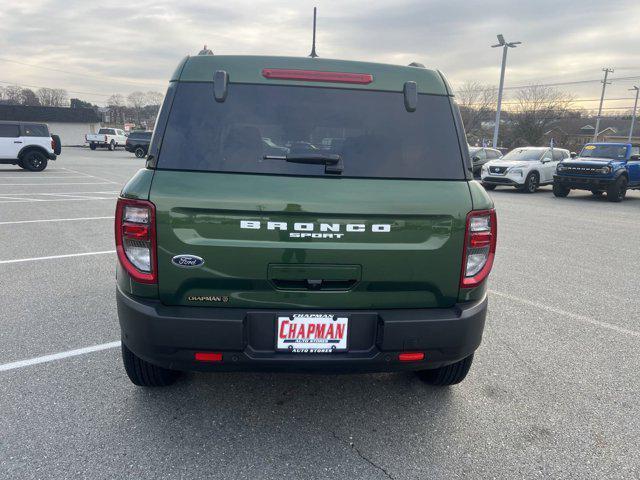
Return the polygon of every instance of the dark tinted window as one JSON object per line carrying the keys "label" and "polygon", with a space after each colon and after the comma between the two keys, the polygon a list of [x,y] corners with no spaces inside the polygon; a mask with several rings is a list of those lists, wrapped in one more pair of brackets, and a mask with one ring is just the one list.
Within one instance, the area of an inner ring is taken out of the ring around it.
{"label": "dark tinted window", "polygon": [[47,125],[23,125],[22,127],[23,135],[33,137],[49,137],[49,133]]}
{"label": "dark tinted window", "polygon": [[18,137],[20,136],[19,127],[17,124],[0,124],[0,137]]}
{"label": "dark tinted window", "polygon": [[553,152],[553,160],[556,161],[560,161],[569,156],[568,153],[563,150],[554,149]]}
{"label": "dark tinted window", "polygon": [[324,175],[324,165],[299,164],[264,158],[265,155],[283,156],[289,154],[340,154],[344,163],[342,176],[363,177],[425,178],[464,179],[463,163],[449,99],[443,96],[420,95],[417,110],[412,113],[406,111],[402,93],[380,92],[327,88],[230,84],[226,102],[215,102],[212,83],[182,83],[178,85],[157,164],[158,168],[207,171],[307,175]]}
{"label": "dark tinted window", "polygon": [[130,139],[143,139],[148,140],[151,138],[152,132],[131,132],[129,136]]}
{"label": "dark tinted window", "polygon": [[98,134],[106,134],[115,135],[115,130],[113,129],[105,128],[101,128],[100,130],[99,128]]}

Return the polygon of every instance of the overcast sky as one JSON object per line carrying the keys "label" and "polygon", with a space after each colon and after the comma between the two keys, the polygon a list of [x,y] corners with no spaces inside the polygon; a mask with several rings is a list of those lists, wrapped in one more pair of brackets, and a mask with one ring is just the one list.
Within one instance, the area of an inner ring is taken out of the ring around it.
{"label": "overcast sky", "polygon": [[[444,71],[455,86],[469,80],[498,84],[501,49],[491,49],[496,33],[503,33],[509,41],[521,40],[524,44],[509,52],[506,86],[601,79],[603,65],[614,67],[613,82],[606,95],[611,98],[630,97],[629,87],[640,82],[640,0],[598,1],[584,0],[486,1],[362,1],[358,0],[277,2],[260,0],[206,1],[172,1],[0,0],[0,85],[16,84],[65,88],[73,95],[102,105],[113,92],[126,94],[134,90],[165,90],[168,78],[183,55],[197,53],[205,42],[216,54],[308,55],[310,47],[312,7],[318,5],[318,52],[321,57],[376,61],[403,64],[418,61]],[[601,90],[597,82],[564,87],[578,98],[598,98]],[[632,100],[609,100],[606,107],[624,107],[633,105]],[[20,62],[52,69],[36,68],[14,62]],[[597,101],[582,105],[596,108]]]}

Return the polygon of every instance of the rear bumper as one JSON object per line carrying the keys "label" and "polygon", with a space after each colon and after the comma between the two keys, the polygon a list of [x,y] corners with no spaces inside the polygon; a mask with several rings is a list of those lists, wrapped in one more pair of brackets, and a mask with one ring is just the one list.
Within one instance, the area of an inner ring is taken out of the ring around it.
{"label": "rear bumper", "polygon": [[598,189],[605,189],[617,179],[613,178],[595,178],[575,176],[554,175],[554,182],[568,188],[589,190]]}
{"label": "rear bumper", "polygon": [[[138,356],[151,363],[170,369],[215,371],[230,370],[269,370],[337,372],[360,371],[364,372],[412,370],[435,368],[461,360],[475,351],[481,342],[487,307],[487,298],[474,302],[459,304],[447,309],[404,309],[369,311],[365,310],[332,311],[332,313],[349,315],[349,351],[329,354],[299,354],[275,351],[276,315],[292,313],[287,310],[273,310],[195,307],[169,307],[155,301],[131,297],[117,288],[118,313],[124,344]],[[208,363],[194,361],[196,351],[223,352],[223,361]],[[425,360],[416,362],[400,362],[397,355],[404,351],[425,352]]]}

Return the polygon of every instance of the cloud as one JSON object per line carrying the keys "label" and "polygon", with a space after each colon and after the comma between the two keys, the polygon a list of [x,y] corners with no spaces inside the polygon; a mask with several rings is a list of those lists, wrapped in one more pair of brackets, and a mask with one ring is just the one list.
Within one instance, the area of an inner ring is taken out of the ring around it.
{"label": "cloud", "polygon": [[[81,0],[7,0],[0,14],[0,58],[64,70],[60,72],[0,61],[0,81],[57,87],[93,93],[79,97],[98,102],[115,92],[127,93],[133,90],[163,90],[169,76],[183,55],[196,53],[206,43],[217,54],[307,55],[310,48],[312,6],[318,5],[318,51],[321,56],[405,64],[415,60],[443,70],[455,85],[470,79],[495,85],[499,72],[500,50],[490,48],[498,32],[512,40],[521,40],[524,45],[509,52],[507,85],[552,81],[568,81],[600,78],[602,66],[623,67],[612,76],[640,76],[640,1],[622,0],[612,2],[544,0],[517,2],[487,0],[482,2],[431,0],[411,0],[376,2],[355,0],[278,2],[241,0],[215,4],[192,0],[177,3],[163,0],[88,2]],[[565,87],[579,97],[598,97],[600,85],[594,83],[576,87]],[[619,81],[610,86],[610,97],[626,96],[633,81]]]}

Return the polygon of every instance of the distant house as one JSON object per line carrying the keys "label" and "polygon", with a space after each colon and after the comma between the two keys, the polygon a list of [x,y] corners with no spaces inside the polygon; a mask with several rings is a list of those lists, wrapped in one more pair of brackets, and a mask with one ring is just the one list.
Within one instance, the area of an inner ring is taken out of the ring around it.
{"label": "distant house", "polygon": [[49,127],[50,133],[60,136],[63,146],[84,145],[85,133],[95,133],[100,128],[101,120],[99,115],[91,108],[77,108],[7,105],[0,105],[0,120],[13,121],[29,121],[46,123]]}
{"label": "distant house", "polygon": [[[556,121],[545,135],[547,141],[551,138],[570,147],[577,147],[593,141],[595,130],[595,118],[570,118]],[[603,117],[601,120],[597,137],[597,141],[602,142],[626,142],[628,138],[630,123],[630,118]],[[640,143],[640,125],[636,122],[631,142]]]}

